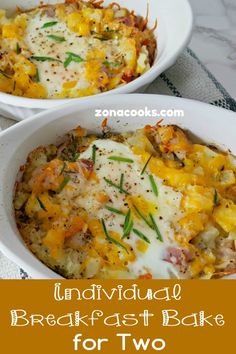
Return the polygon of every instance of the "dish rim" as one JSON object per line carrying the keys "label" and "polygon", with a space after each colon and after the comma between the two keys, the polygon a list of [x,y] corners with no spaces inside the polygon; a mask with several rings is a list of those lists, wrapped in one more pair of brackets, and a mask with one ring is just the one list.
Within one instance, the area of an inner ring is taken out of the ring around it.
{"label": "dish rim", "polygon": [[[21,136],[25,129],[32,129],[31,135],[39,129],[48,123],[56,122],[60,119],[69,114],[78,116],[80,111],[86,111],[97,107],[101,101],[101,97],[97,97],[89,104],[86,100],[80,105],[74,101],[61,107],[56,107],[50,110],[38,114],[26,120],[19,123],[0,133],[0,147],[2,142],[3,137],[10,141],[9,137],[19,132]],[[148,95],[136,94],[130,95],[124,94],[122,95],[114,95],[110,97],[111,102],[105,103],[111,108],[116,103],[121,102],[125,103],[131,100],[134,104],[135,100],[140,101],[140,96],[142,96],[145,105],[146,97],[150,97],[147,100],[155,99],[159,101],[159,104],[168,105],[172,107],[180,107],[180,102],[183,107],[190,106],[199,111],[204,111],[206,115],[209,110],[213,113],[215,112],[218,116],[224,116],[226,120],[232,121],[236,128],[236,114],[233,112],[201,102],[188,99],[157,95]],[[24,269],[36,279],[65,279],[59,275],[38,260],[25,245],[22,238],[21,243],[23,246],[21,250],[16,252],[12,246],[10,247],[4,243],[4,236],[0,238],[0,249],[7,257]],[[4,207],[4,190],[0,183],[0,230],[14,233],[10,225],[14,218],[13,214],[10,221]],[[4,172],[0,171],[0,180],[3,181]],[[12,148],[12,157],[14,156],[16,148]],[[26,255],[27,255],[26,259],[21,257]],[[36,123],[39,123],[42,122],[38,127]],[[41,121],[44,117],[44,122]],[[78,119],[78,125],[79,123],[79,116]],[[24,140],[20,143],[23,144]],[[14,145],[14,140],[12,144]]]}

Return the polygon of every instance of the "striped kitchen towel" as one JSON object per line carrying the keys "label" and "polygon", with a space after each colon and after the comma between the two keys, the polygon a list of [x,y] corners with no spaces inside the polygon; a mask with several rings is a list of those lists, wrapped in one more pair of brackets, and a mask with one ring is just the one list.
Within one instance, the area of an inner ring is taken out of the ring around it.
{"label": "striped kitchen towel", "polygon": [[[157,94],[162,94],[188,98],[197,100],[221,107],[236,112],[236,102],[227,92],[222,86],[200,61],[194,53],[188,48],[187,48],[172,67],[165,72],[158,78],[146,89],[146,93]],[[0,252],[0,278],[9,279],[26,279],[30,277],[26,272],[10,261]],[[4,129],[16,123],[15,121],[0,116],[0,129]]]}

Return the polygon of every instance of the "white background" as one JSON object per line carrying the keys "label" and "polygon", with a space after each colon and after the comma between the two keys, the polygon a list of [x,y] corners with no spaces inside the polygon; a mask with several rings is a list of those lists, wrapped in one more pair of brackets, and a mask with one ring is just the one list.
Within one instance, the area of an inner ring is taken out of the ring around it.
{"label": "white background", "polygon": [[236,0],[190,0],[194,12],[195,20],[195,25],[194,34],[191,42],[190,47],[218,80],[231,95],[236,100]]}

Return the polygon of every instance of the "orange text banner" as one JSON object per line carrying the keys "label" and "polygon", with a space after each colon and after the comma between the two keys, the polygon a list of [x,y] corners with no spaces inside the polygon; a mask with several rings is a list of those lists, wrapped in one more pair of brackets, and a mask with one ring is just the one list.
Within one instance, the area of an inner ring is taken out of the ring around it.
{"label": "orange text banner", "polygon": [[236,315],[235,299],[236,295],[236,281],[156,281],[150,280],[132,281],[23,281],[1,280],[0,285],[1,309],[0,307],[1,353],[67,354],[74,353],[125,353],[129,354],[142,353],[186,354],[191,353],[227,353],[232,351],[235,345]]}

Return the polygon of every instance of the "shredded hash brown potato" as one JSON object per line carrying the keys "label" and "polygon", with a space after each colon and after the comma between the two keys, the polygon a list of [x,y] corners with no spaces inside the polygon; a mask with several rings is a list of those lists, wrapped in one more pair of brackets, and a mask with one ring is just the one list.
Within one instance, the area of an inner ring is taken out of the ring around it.
{"label": "shredded hash brown potato", "polygon": [[134,132],[120,135],[107,132],[99,137],[88,135],[84,129],[79,127],[68,133],[60,146],[52,145],[39,147],[30,153],[26,163],[21,169],[22,177],[16,185],[14,204],[17,225],[21,235],[29,248],[42,262],[66,278],[128,278],[132,279],[167,278],[214,278],[236,273],[236,159],[229,153],[219,151],[215,148],[191,142],[185,132],[176,126],[157,126],[148,126]]}
{"label": "shredded hash brown potato", "polygon": [[17,96],[40,99],[49,98],[54,99],[73,98],[92,95],[110,90],[126,84],[140,76],[150,69],[154,60],[157,44],[153,32],[155,28],[147,29],[148,19],[137,15],[133,12],[114,3],[107,7],[102,6],[102,1],[67,0],[65,3],[53,5],[43,5],[27,11],[19,10],[13,18],[7,18],[4,10],[0,10],[0,91]]}

